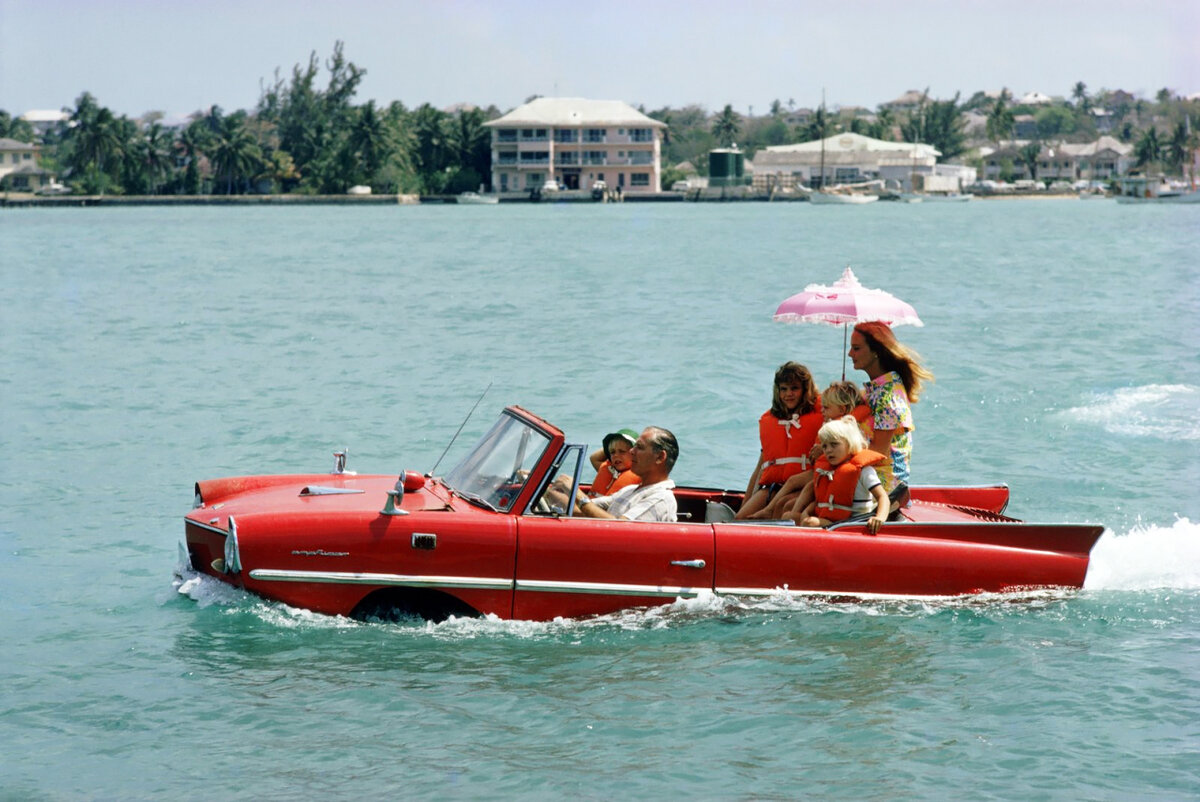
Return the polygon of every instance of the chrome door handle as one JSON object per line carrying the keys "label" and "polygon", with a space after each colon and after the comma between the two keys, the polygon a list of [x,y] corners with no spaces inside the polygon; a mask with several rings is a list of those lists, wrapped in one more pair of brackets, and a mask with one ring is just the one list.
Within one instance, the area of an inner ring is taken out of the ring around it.
{"label": "chrome door handle", "polygon": [[673,566],[701,569],[706,566],[706,562],[702,559],[695,559],[691,560],[674,560],[669,563]]}

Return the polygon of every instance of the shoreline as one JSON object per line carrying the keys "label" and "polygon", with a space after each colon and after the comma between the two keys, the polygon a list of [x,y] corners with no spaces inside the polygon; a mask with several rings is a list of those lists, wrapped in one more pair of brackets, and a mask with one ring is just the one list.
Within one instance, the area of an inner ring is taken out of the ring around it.
{"label": "shoreline", "polygon": [[[370,205],[417,205],[436,204],[457,205],[455,195],[382,194],[378,195],[206,195],[134,196],[111,195],[93,196],[40,196],[29,193],[0,193],[0,208],[48,208],[158,206],[241,206]],[[774,196],[747,192],[728,193],[710,190],[686,193],[668,192],[640,195],[626,194],[621,201],[604,201],[593,199],[589,193],[566,192],[536,200],[523,193],[500,197],[500,203],[538,203],[550,205],[562,203],[696,203],[726,202],[807,203],[808,199],[804,195]],[[1024,192],[981,194],[972,195],[972,200],[1052,200],[1079,199],[1075,193]]]}

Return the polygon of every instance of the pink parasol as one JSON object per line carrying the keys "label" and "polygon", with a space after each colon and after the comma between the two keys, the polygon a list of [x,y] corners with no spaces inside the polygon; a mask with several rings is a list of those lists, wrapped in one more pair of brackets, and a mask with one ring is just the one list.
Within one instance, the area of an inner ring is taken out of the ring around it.
{"label": "pink parasol", "polygon": [[781,302],[774,316],[774,320],[789,323],[824,323],[843,326],[844,334],[843,361],[843,379],[845,378],[846,342],[849,325],[872,321],[883,322],[891,326],[909,324],[917,326],[924,326],[912,306],[883,290],[866,288],[861,285],[848,265],[839,279],[829,286],[814,284]]}

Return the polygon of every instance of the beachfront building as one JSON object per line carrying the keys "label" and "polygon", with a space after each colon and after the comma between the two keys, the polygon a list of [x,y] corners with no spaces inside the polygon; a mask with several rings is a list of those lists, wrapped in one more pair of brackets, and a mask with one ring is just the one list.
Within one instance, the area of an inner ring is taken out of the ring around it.
{"label": "beachfront building", "polygon": [[526,192],[542,189],[549,181],[566,190],[589,190],[602,180],[609,190],[619,190],[623,193],[655,193],[660,191],[662,134],[667,126],[620,101],[544,97],[535,99],[484,125],[492,129],[492,189],[498,192]]}
{"label": "beachfront building", "polygon": [[912,191],[914,182],[922,186],[925,177],[937,175],[937,158],[941,153],[928,144],[884,141],[853,133],[840,133],[820,140],[797,144],[765,147],[757,152],[754,159],[753,185],[761,191],[769,191],[773,188],[791,188],[802,185],[812,188],[827,185],[847,184],[876,180],[890,181],[905,191]]}
{"label": "beachfront building", "polygon": [[1092,143],[1046,143],[1041,146],[1036,163],[1036,176],[1031,172],[1022,152],[1028,142],[1018,140],[1004,144],[995,150],[983,148],[984,178],[990,180],[1064,180],[1068,181],[1085,180],[1108,181],[1127,174],[1136,164],[1134,147],[1109,136],[1102,136]]}
{"label": "beachfront building", "polygon": [[40,166],[37,157],[40,146],[7,138],[0,138],[0,187],[14,192],[33,192],[53,182],[54,175]]}

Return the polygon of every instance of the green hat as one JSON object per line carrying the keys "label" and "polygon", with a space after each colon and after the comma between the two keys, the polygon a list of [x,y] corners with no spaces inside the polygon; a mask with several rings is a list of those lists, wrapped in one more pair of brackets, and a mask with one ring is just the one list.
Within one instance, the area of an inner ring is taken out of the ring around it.
{"label": "green hat", "polygon": [[638,437],[637,433],[630,429],[622,429],[618,431],[608,434],[604,437],[602,442],[604,451],[606,458],[609,457],[609,447],[613,440],[620,439],[625,439],[632,447],[636,442]]}

